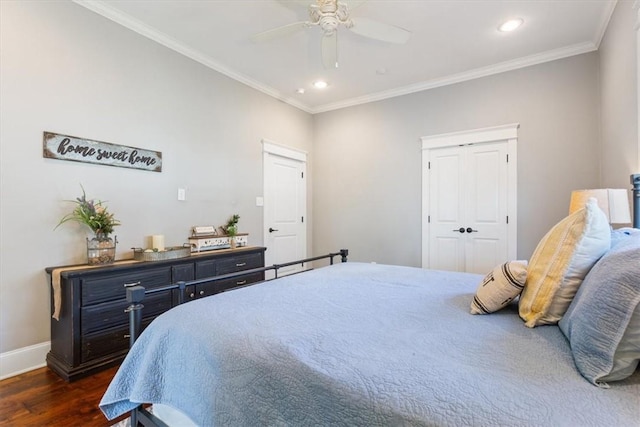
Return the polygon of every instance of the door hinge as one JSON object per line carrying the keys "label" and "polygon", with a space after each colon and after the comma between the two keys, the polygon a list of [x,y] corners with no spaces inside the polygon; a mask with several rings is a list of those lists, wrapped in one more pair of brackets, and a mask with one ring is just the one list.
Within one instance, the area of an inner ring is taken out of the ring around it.
{"label": "door hinge", "polygon": [[509,156],[510,155],[506,154],[506,161],[508,164],[509,160]]}
{"label": "door hinge", "polygon": [[430,223],[430,215],[428,215],[428,223]]}
{"label": "door hinge", "polygon": [[304,172],[301,172],[301,178],[304,178]]}
{"label": "door hinge", "polygon": [[304,223],[304,216],[301,217],[301,222]]}
{"label": "door hinge", "polygon": [[509,221],[509,217],[507,214],[506,218],[506,222],[508,225]]}
{"label": "door hinge", "polygon": [[430,171],[431,167],[431,163],[432,162],[428,161],[428,168]]}

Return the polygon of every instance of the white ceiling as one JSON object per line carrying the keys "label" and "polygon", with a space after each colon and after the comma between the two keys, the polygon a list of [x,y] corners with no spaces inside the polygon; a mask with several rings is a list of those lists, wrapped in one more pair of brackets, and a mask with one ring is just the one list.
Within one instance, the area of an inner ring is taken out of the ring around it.
{"label": "white ceiling", "polygon": [[[254,0],[74,0],[80,4],[220,72],[310,113],[322,112],[440,86],[596,50],[617,1],[601,0],[369,0],[352,11],[352,17],[363,17],[405,28],[412,32],[409,42],[403,45],[384,43],[357,35],[342,27],[338,31],[339,68],[327,70],[322,67],[320,45],[321,31],[318,27],[306,28],[292,35],[262,43],[254,43],[249,39],[254,34],[287,24],[308,19],[308,4],[314,1]],[[511,34],[497,31],[498,24],[512,17],[524,18],[524,24]],[[321,92],[310,85],[318,79],[325,79],[330,86]],[[298,88],[305,88],[305,94],[295,93]]]}

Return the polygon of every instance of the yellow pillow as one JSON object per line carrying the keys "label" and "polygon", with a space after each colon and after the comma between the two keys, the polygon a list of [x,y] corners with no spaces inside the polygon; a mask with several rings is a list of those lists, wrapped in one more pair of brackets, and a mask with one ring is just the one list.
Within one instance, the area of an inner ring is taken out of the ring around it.
{"label": "yellow pillow", "polygon": [[611,232],[606,216],[597,205],[597,201],[591,198],[585,207],[568,216],[553,227],[540,241],[529,262],[525,286],[519,301],[519,314],[529,328],[545,324],[555,324],[562,318],[587,273],[598,260],[611,246]]}

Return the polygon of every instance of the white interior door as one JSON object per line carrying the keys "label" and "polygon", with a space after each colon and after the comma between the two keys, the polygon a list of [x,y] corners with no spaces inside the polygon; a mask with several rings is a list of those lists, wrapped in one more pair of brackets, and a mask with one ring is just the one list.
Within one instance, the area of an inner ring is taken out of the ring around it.
{"label": "white interior door", "polygon": [[[305,222],[306,214],[306,162],[301,160],[298,152],[289,153],[281,147],[275,146],[279,149],[264,152],[264,241],[267,248],[265,255],[265,261],[266,265],[278,264],[306,258],[306,226]],[[303,266],[297,265],[283,268],[278,271],[279,276],[302,270]],[[290,154],[298,158],[285,157],[279,154]],[[267,278],[273,277],[272,272],[268,272]]]}
{"label": "white interior door", "polygon": [[465,271],[465,235],[456,231],[463,225],[465,216],[464,207],[464,176],[464,151],[457,147],[433,149],[430,154],[430,182],[429,193],[431,210],[430,221],[429,258],[429,268],[440,270]]}
{"label": "white interior door", "polygon": [[465,150],[465,212],[464,220],[465,234],[460,233],[466,241],[465,262],[464,271],[478,273],[486,273],[499,264],[509,260],[507,248],[507,204],[508,198],[507,175],[507,150],[506,143],[478,144],[460,148]]}
{"label": "white interior door", "polygon": [[516,228],[517,173],[516,166],[516,124],[506,126],[423,138],[423,267],[433,269],[471,272],[485,274],[498,264],[516,258],[517,249]]}

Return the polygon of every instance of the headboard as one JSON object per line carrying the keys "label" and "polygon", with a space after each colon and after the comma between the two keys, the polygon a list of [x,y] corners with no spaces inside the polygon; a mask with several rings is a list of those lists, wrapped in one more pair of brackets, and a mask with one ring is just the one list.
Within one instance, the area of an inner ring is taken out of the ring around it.
{"label": "headboard", "polygon": [[631,180],[631,184],[633,185],[632,194],[633,218],[633,228],[640,228],[640,174],[633,174],[630,176]]}

